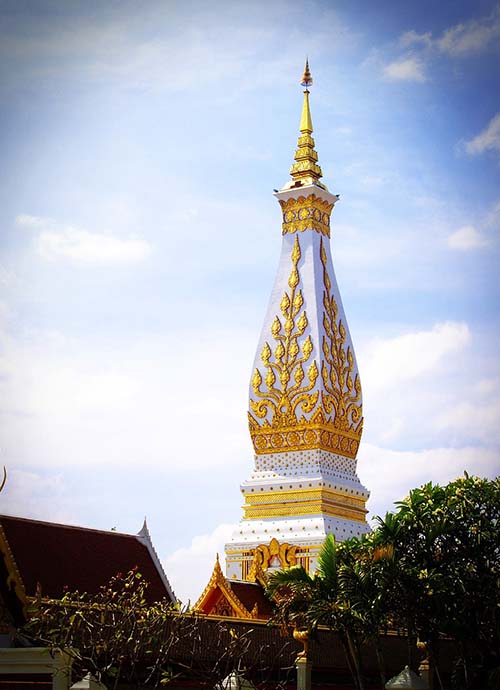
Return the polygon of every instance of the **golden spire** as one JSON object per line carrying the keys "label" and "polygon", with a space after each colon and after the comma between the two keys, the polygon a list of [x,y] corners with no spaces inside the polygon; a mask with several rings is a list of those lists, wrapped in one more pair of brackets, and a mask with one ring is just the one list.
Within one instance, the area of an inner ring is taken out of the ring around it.
{"label": "golden spire", "polygon": [[311,135],[313,131],[312,121],[309,104],[309,92],[308,88],[313,82],[309,68],[307,58],[304,71],[300,84],[305,87],[304,94],[304,98],[300,126],[300,135],[298,139],[298,147],[295,153],[295,162],[292,166],[290,172],[293,179],[299,183],[299,186],[313,184],[322,177],[322,171],[320,167],[317,163],[318,157],[317,153],[314,149],[314,140]]}
{"label": "golden spire", "polygon": [[309,68],[308,59],[306,59],[305,69],[300,83],[305,87],[303,107],[300,125],[300,129],[301,133],[312,133],[313,129],[309,105],[309,92],[308,87],[311,86],[313,82]]}

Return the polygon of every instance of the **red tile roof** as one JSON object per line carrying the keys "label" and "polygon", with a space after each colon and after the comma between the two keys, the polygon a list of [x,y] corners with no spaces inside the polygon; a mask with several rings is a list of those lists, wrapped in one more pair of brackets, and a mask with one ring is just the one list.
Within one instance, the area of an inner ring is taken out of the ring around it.
{"label": "red tile roof", "polygon": [[265,595],[263,587],[258,583],[235,581],[228,579],[227,582],[233,592],[249,612],[253,611],[255,605],[257,605],[258,617],[267,619],[271,616],[273,608],[271,602]]}
{"label": "red tile roof", "polygon": [[159,563],[145,543],[138,536],[20,518],[0,515],[0,521],[21,577],[27,596],[35,596],[38,582],[43,597],[60,598],[65,590],[95,593],[114,576],[120,573],[125,574],[135,567],[150,584],[145,595],[149,603],[165,598],[173,600],[169,585]]}

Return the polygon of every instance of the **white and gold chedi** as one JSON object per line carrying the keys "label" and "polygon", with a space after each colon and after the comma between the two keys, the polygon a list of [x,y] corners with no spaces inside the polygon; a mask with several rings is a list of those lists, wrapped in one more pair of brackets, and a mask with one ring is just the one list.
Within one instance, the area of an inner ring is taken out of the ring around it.
{"label": "white and gold chedi", "polygon": [[330,250],[330,214],[338,199],[320,181],[322,174],[314,144],[308,89],[312,80],[307,62],[301,84],[305,87],[298,145],[290,172],[292,178],[276,195],[282,210],[282,250],[277,274],[255,359],[249,393],[249,428],[255,451],[255,470],[241,488],[245,501],[244,516],[226,549],[227,577],[241,580],[255,580],[267,570],[300,563],[313,573],[320,547],[326,535],[332,533],[339,541],[368,532],[365,504],[369,494],[356,475],[356,458],[362,431],[362,402],[361,385],[353,348],[335,277]]}

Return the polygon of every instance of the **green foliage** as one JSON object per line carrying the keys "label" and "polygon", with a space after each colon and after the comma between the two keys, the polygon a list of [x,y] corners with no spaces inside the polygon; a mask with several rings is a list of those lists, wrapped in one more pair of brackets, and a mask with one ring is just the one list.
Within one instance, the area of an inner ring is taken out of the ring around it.
{"label": "green foliage", "polygon": [[375,534],[380,544],[394,547],[394,569],[386,592],[397,604],[391,612],[394,621],[417,635],[426,645],[431,660],[437,665],[440,638],[445,635],[455,639],[462,653],[455,674],[455,684],[460,687],[487,687],[487,677],[500,666],[500,588],[500,479],[492,481],[466,475],[443,487],[429,483],[413,491],[397,505],[397,512],[379,521],[379,528]]}
{"label": "green foliage", "polygon": [[67,592],[61,599],[45,603],[39,602],[31,612],[30,619],[23,633],[37,643],[71,650],[78,670],[89,671],[109,687],[114,687],[122,678],[132,682],[158,682],[162,677],[162,668],[168,659],[170,649],[182,633],[183,622],[167,600],[147,606],[145,595],[148,584],[139,572],[131,571],[126,576],[117,575],[95,595],[77,592]]}
{"label": "green foliage", "polygon": [[[370,643],[377,649],[382,683],[384,683],[384,664],[378,640],[380,631],[388,627],[405,632],[410,641],[409,649],[414,651],[417,638],[424,644],[431,664],[436,670],[439,683],[439,642],[445,636],[455,640],[460,653],[455,665],[454,682],[458,688],[496,687],[494,679],[499,677],[500,655],[500,479],[491,481],[465,475],[443,487],[429,483],[412,491],[404,500],[396,504],[396,511],[378,519],[376,529],[364,538],[338,543],[329,535],[319,557],[317,574],[309,575],[301,567],[279,572],[271,577],[268,590],[277,602],[276,620],[289,627],[296,626],[314,631],[321,623],[338,632],[344,644],[356,687],[361,688],[363,683],[359,650],[363,644]],[[412,651],[409,660],[410,665],[416,665]]]}
{"label": "green foliage", "polygon": [[266,640],[255,639],[255,630],[248,626],[239,627],[232,622],[220,620],[209,620],[173,606],[167,601],[148,604],[145,595],[148,584],[138,572],[132,571],[125,576],[117,575],[96,594],[69,592],[59,600],[38,602],[31,612],[29,623],[20,634],[34,643],[53,648],[63,648],[72,655],[75,680],[89,672],[105,684],[109,690],[118,686],[153,687],[163,686],[181,679],[194,682],[199,686],[214,687],[232,671],[245,667],[262,683],[267,683],[271,675],[278,675],[286,682],[290,669],[289,652],[290,642],[286,640],[274,647],[270,655]]}

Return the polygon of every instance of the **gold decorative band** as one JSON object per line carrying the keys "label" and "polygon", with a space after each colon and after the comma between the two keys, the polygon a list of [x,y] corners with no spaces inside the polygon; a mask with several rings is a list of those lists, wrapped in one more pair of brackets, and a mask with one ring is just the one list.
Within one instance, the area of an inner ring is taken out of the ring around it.
{"label": "gold decorative band", "polygon": [[330,216],[333,205],[327,201],[318,197],[314,194],[311,194],[306,197],[291,198],[286,201],[282,200],[279,201],[283,213],[282,234],[292,234],[296,232],[302,232],[308,229],[313,230],[325,236],[330,237]]}
{"label": "gold decorative band", "polygon": [[365,516],[367,512],[365,508],[366,499],[361,497],[347,496],[341,492],[320,488],[281,492],[279,491],[245,495],[245,519],[263,519],[275,517],[288,517],[298,515],[307,515],[320,514],[362,522],[365,522]]}
{"label": "gold decorative band", "polygon": [[254,493],[244,493],[246,505],[267,504],[273,504],[279,502],[287,502],[324,499],[333,502],[348,505],[360,509],[364,509],[366,499],[359,496],[347,495],[342,492],[326,488],[319,488],[315,489],[302,489],[282,491],[270,491]]}
{"label": "gold decorative band", "polygon": [[280,428],[262,427],[249,414],[249,425],[250,433],[256,454],[264,454],[319,449],[339,454],[354,459],[358,451],[360,435],[360,431],[336,429],[333,425],[310,423],[298,424],[291,429],[287,427]]}
{"label": "gold decorative band", "polygon": [[281,504],[254,506],[244,506],[244,519],[268,519],[276,517],[290,517],[300,515],[327,515],[333,517],[364,523],[367,511],[363,509],[348,508],[340,505],[323,500],[300,503],[295,502],[287,504]]}

